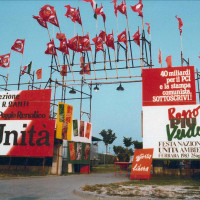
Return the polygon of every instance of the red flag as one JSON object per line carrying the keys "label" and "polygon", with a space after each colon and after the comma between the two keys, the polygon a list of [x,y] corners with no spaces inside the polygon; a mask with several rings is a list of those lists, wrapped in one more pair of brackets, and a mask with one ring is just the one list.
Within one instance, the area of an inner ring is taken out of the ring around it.
{"label": "red flag", "polygon": [[60,40],[60,48],[59,46],[58,50],[64,53],[65,54],[69,54],[68,46],[67,43],[67,39],[66,38],[62,40]]}
{"label": "red flag", "polygon": [[39,68],[36,72],[37,77],[38,81],[40,79],[42,79],[42,67],[40,70]]}
{"label": "red flag", "polygon": [[26,66],[28,65],[24,66],[23,70],[21,71],[21,75],[24,75],[26,73],[28,66]]}
{"label": "red flag", "polygon": [[63,65],[61,70],[60,73],[62,76],[67,76],[67,66],[69,65]]}
{"label": "red flag", "polygon": [[91,74],[90,71],[90,64],[88,63],[84,66],[85,65],[81,65],[82,70],[79,72],[79,73],[83,75],[84,74],[90,75]]}
{"label": "red flag", "polygon": [[78,36],[78,35],[68,40],[68,46],[71,50],[76,51],[78,51],[76,52],[80,51],[79,47]]}
{"label": "red flag", "polygon": [[120,5],[117,6],[117,10],[123,14],[127,16],[126,4],[124,4],[123,0]]}
{"label": "red flag", "polygon": [[82,24],[80,13],[79,8],[78,9],[74,8],[69,5],[64,6],[67,8],[67,12],[66,12],[65,16],[69,18],[74,22],[78,22],[81,26]]}
{"label": "red flag", "polygon": [[114,12],[117,18],[117,0],[114,0],[110,3],[114,3]]}
{"label": "red flag", "polygon": [[10,52],[9,54],[1,55],[0,58],[0,67],[7,68],[9,67],[10,63]]}
{"label": "red flag", "polygon": [[12,50],[23,54],[24,49],[25,39],[24,40],[22,39],[17,39],[14,44],[11,48]]}
{"label": "red flag", "polygon": [[171,55],[167,57],[166,56],[167,67],[172,67],[172,56]]}
{"label": "red flag", "polygon": [[142,13],[143,5],[141,0],[139,3],[133,6],[130,6],[133,11],[138,13],[140,15],[137,15],[143,17],[143,11]]}
{"label": "red flag", "polygon": [[40,25],[45,28],[47,28],[47,23],[44,19],[39,16],[34,16],[33,14],[33,18],[37,20]]}
{"label": "red flag", "polygon": [[183,24],[182,19],[177,17],[177,15],[175,16],[179,23],[179,28],[180,34],[181,36]]}
{"label": "red flag", "polygon": [[125,31],[124,31],[116,37],[118,37],[118,42],[124,42],[126,46],[127,44],[127,37],[126,28]]}
{"label": "red flag", "polygon": [[93,0],[81,0],[85,2],[90,2],[93,9],[95,12],[96,6],[96,2]]}
{"label": "red flag", "polygon": [[149,23],[145,23],[148,27],[147,31],[148,33],[149,35],[150,33],[150,24]]}
{"label": "red flag", "polygon": [[104,23],[105,23],[106,17],[103,11],[103,7],[101,3],[101,7],[96,9],[95,10],[96,15],[101,15],[103,18]]}
{"label": "red flag", "polygon": [[59,27],[59,25],[56,13],[54,7],[49,5],[46,5],[42,7],[39,13],[40,17],[44,19],[44,20],[49,22],[58,27]]}
{"label": "red flag", "polygon": [[61,41],[65,39],[66,39],[66,37],[64,33],[57,33],[56,36],[57,39]]}
{"label": "red flag", "polygon": [[91,47],[88,33],[86,36],[79,36],[78,40],[79,39],[80,50],[83,51],[91,51]]}
{"label": "red flag", "polygon": [[138,26],[138,31],[132,36],[135,43],[139,46],[140,46],[140,37],[139,28]]}
{"label": "red flag", "polygon": [[159,57],[158,58],[159,64],[162,64],[162,60],[160,48],[159,49]]}
{"label": "red flag", "polygon": [[106,33],[103,31],[101,31],[99,35],[99,38],[100,36],[105,43],[106,40]]}
{"label": "red flag", "polygon": [[103,45],[103,41],[101,37],[99,36],[96,37],[91,40],[94,42],[96,48],[96,52],[100,51],[101,49],[103,51],[104,50]]}
{"label": "red flag", "polygon": [[112,34],[107,35],[106,41],[106,45],[109,47],[110,47],[115,50],[114,41],[114,37],[113,32],[112,30]]}
{"label": "red flag", "polygon": [[47,44],[47,51],[46,49],[45,54],[57,55],[56,48],[55,49],[54,39],[53,39],[48,43]]}

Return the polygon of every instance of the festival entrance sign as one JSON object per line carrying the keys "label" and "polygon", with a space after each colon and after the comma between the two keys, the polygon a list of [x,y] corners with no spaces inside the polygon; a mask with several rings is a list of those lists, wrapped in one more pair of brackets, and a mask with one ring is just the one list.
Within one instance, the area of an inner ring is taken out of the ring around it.
{"label": "festival entrance sign", "polygon": [[194,66],[189,66],[185,67],[170,67],[164,68],[142,69],[142,77],[143,78],[142,82],[143,92],[142,91],[143,97],[143,106],[153,106],[176,105],[187,105],[196,104],[196,94],[195,79],[195,75]]}
{"label": "festival entrance sign", "polygon": [[0,156],[39,157],[49,157],[53,156],[54,135],[55,125],[55,120],[49,120],[50,107],[51,91],[50,89],[46,90],[40,90],[8,91],[0,92]]}
{"label": "festival entrance sign", "polygon": [[154,107],[146,106],[143,107],[143,118],[144,122],[143,127],[143,144],[144,148],[154,148],[154,153],[153,158],[162,159],[200,159],[200,105],[182,105],[178,106],[158,106]]}
{"label": "festival entrance sign", "polygon": [[134,153],[134,157],[131,170],[130,180],[133,179],[149,179],[150,177],[151,168],[153,153],[153,149],[135,149]]}

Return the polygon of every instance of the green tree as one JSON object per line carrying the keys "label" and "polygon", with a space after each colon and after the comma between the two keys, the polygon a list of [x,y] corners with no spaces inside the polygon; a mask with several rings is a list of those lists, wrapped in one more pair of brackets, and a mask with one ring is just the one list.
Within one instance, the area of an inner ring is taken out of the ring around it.
{"label": "green tree", "polygon": [[143,149],[143,143],[142,142],[138,142],[137,140],[135,141],[133,141],[134,147],[136,149]]}
{"label": "green tree", "polygon": [[107,149],[109,144],[112,144],[117,137],[116,137],[115,133],[112,133],[114,132],[110,129],[107,130],[107,132],[104,128],[99,134],[103,137],[103,141],[106,147],[106,152],[107,154]]}
{"label": "green tree", "polygon": [[123,142],[126,148],[127,146],[127,148],[130,147],[133,143],[131,136],[130,138],[123,137]]}

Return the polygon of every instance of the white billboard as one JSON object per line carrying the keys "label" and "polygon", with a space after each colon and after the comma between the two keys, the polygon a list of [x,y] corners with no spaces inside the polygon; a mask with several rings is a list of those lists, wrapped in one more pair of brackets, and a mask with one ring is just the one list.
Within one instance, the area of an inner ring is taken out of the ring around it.
{"label": "white billboard", "polygon": [[163,106],[153,107],[147,106],[143,107],[143,148],[154,148],[153,158],[162,159],[200,159],[200,105],[182,105],[180,106]]}

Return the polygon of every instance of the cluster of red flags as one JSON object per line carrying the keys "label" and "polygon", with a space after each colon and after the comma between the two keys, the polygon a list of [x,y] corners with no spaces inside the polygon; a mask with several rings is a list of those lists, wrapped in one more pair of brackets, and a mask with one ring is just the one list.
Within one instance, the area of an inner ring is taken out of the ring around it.
{"label": "cluster of red flags", "polygon": [[117,6],[117,0],[114,0],[110,3],[114,3],[114,12],[117,17],[117,13],[118,11],[126,16],[127,16],[127,9],[125,1],[124,2],[122,1],[120,5]]}
{"label": "cluster of red flags", "polygon": [[59,23],[57,17],[56,12],[53,6],[47,5],[44,6],[40,9],[39,16],[34,16],[33,14],[33,18],[37,20],[40,25],[45,28],[47,28],[47,22],[48,22],[58,27],[59,27]]}
{"label": "cluster of red flags", "polygon": [[[166,59],[167,67],[172,67],[172,56],[170,55],[171,56],[167,56]],[[162,60],[161,51],[159,47],[159,53],[158,60],[159,64],[163,65],[162,64]]]}

